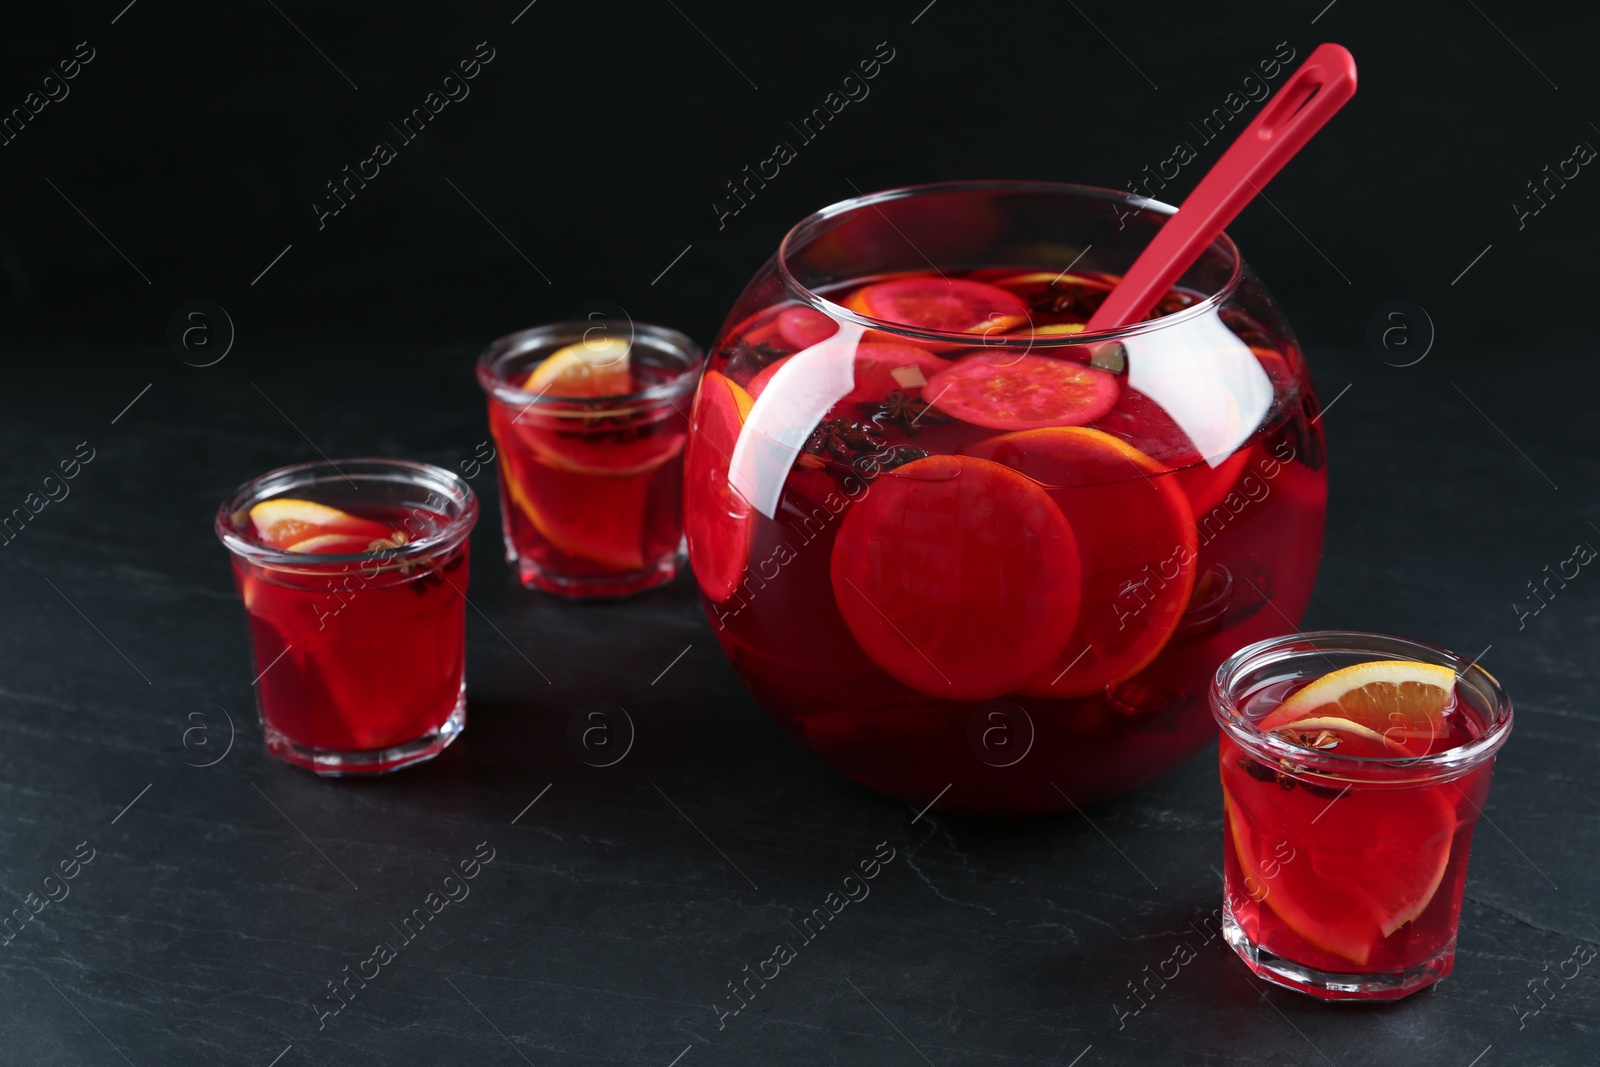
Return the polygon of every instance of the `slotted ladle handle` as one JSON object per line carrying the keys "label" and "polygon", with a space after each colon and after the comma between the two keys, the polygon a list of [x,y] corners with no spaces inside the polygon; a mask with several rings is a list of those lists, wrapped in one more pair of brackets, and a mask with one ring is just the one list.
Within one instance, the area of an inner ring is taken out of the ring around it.
{"label": "slotted ladle handle", "polygon": [[1140,321],[1271,178],[1281,169],[1354,94],[1357,83],[1355,62],[1349,51],[1337,44],[1326,43],[1318,47],[1223,154],[1163,226],[1086,325],[1089,332],[1112,329]]}

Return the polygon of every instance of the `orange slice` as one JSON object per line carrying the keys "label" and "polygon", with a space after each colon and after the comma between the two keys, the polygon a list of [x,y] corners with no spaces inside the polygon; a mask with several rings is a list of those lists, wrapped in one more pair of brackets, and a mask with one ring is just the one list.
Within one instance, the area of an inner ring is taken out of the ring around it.
{"label": "orange slice", "polygon": [[649,491],[649,475],[601,478],[550,467],[539,475],[539,499],[536,503],[528,487],[528,477],[511,453],[503,453],[509,465],[503,483],[514,505],[552,546],[566,553],[620,573],[644,567],[643,526]]}
{"label": "orange slice", "polygon": [[[1224,786],[1224,802],[1229,831],[1240,866],[1257,884],[1258,899],[1307,943],[1358,966],[1365,966],[1377,944],[1422,915],[1443,882],[1457,822],[1453,805],[1438,790],[1368,791],[1353,789],[1331,801],[1311,824],[1287,816],[1279,804],[1261,804],[1247,810]],[[1258,860],[1282,843],[1292,846],[1292,859],[1273,863],[1271,872]]]}
{"label": "orange slice", "polygon": [[1447,737],[1450,730],[1444,718],[1452,699],[1456,680],[1454,671],[1445,666],[1409,661],[1388,660],[1363,663],[1332,672],[1303,687],[1257,724],[1265,733],[1315,717],[1334,717],[1350,721],[1377,732],[1390,742]]}
{"label": "orange slice", "polygon": [[391,536],[391,529],[383,523],[361,518],[324,504],[295,498],[276,498],[256,504],[248,511],[258,539],[271,547],[301,551],[293,546],[321,535],[346,535],[363,538],[363,543]]}
{"label": "orange slice", "polygon": [[568,345],[554,352],[536,367],[521,387],[526,391],[561,398],[590,398],[625,395],[633,390],[629,359],[630,343],[622,338],[606,337]]}
{"label": "orange slice", "polygon": [[730,482],[731,459],[742,429],[754,402],[746,390],[717,371],[707,369],[700,384],[693,413],[693,430],[685,452],[685,529],[691,565],[703,592],[716,603],[726,602],[740,586],[749,557],[753,523],[751,506]]}
{"label": "orange slice", "polygon": [[287,550],[291,552],[319,554],[352,554],[370,552],[396,547],[405,542],[402,534],[398,542],[389,538],[369,538],[361,535],[345,534],[320,534],[288,545]]}
{"label": "orange slice", "polygon": [[880,478],[849,509],[839,529],[830,561],[830,575],[837,606],[858,646],[887,673],[920,692],[953,700],[985,700],[1011,692],[1052,663],[1077,622],[1081,577],[1077,544],[1071,526],[1042,488],[1006,466],[980,458],[935,455],[913,461]]}
{"label": "orange slice", "polygon": [[967,448],[965,453],[1010,467],[1045,489],[1074,531],[1081,561],[1082,600],[1075,629],[1048,666],[1029,679],[1022,692],[1031,696],[1063,698],[1093,694],[1136,674],[1156,658],[1177,629],[1193,589],[1198,555],[1197,536],[1186,496],[1165,467],[1122,440],[1088,427],[1051,427],[997,435]]}
{"label": "orange slice", "polygon": [[[1403,743],[1389,738],[1375,730],[1348,719],[1334,716],[1316,716],[1306,719],[1301,719],[1273,731],[1281,736],[1290,734],[1315,735],[1323,731],[1330,731],[1353,738],[1358,738],[1391,748],[1403,753],[1406,749]],[[1285,736],[1291,743],[1302,744],[1295,737]],[[1310,745],[1314,748],[1323,748],[1319,745]]]}

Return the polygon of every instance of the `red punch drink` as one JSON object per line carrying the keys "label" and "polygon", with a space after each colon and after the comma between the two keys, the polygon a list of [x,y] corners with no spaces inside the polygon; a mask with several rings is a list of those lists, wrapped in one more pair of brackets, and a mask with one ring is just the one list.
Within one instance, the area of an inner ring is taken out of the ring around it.
{"label": "red punch drink", "polygon": [[218,512],[215,529],[232,554],[236,583],[246,609],[252,635],[258,708],[270,753],[325,775],[384,772],[433,757],[459,734],[465,723],[464,619],[469,533],[477,518],[477,502],[465,482],[441,468],[398,460],[358,460],[300,464],[269,473],[243,486]]}
{"label": "red punch drink", "polygon": [[499,458],[502,517],[507,556],[526,586],[573,597],[629,595],[670,581],[678,570],[682,547],[682,458],[688,423],[687,411],[703,356],[688,338],[674,331],[625,323],[566,323],[525,331],[497,341],[480,358],[477,377],[489,396],[489,419]]}
{"label": "red punch drink", "polygon": [[1140,324],[1090,336],[1085,328],[1156,217],[1148,207],[1119,231],[1116,195],[1068,187],[978,183],[879,194],[814,215],[789,234],[773,268],[747,288],[715,344],[698,394],[684,471],[689,555],[720,645],[765,711],[828,764],[854,780],[914,804],[995,816],[1068,811],[1135,788],[1178,764],[1216,735],[1205,701],[1215,668],[1240,647],[1291,629],[1308,602],[1321,550],[1327,479],[1318,410],[1298,343],[1229,244],[1217,246]]}
{"label": "red punch drink", "polygon": [[1512,711],[1506,696],[1487,672],[1441,649],[1378,635],[1328,632],[1296,635],[1247,647],[1220,668],[1213,696],[1214,713],[1223,730],[1220,759],[1224,812],[1225,935],[1254,972],[1269,981],[1325,999],[1397,999],[1451,973],[1473,828],[1488,796],[1494,754],[1509,735]]}

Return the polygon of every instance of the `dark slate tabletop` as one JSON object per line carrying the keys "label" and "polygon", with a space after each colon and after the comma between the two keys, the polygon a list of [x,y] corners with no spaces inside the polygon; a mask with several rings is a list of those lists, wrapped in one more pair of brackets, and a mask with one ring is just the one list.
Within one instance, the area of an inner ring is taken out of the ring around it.
{"label": "dark slate tabletop", "polygon": [[[688,578],[628,602],[576,606],[521,590],[500,561],[491,470],[473,479],[486,502],[469,593],[469,728],[434,762],[374,781],[324,781],[266,757],[254,714],[245,622],[209,518],[226,490],[269,466],[326,453],[387,452],[456,467],[487,436],[468,348],[339,350],[256,346],[204,371],[182,366],[163,349],[58,346],[19,351],[3,402],[4,503],[18,502],[85,441],[94,458],[1,553],[4,745],[0,747],[0,893],[18,907],[64,859],[78,875],[0,950],[0,1059],[9,1064],[218,1064],[559,1063],[697,1067],[709,1064],[1426,1064],[1444,1067],[1594,1063],[1599,1005],[1592,967],[1562,982],[1600,940],[1594,654],[1600,581],[1583,572],[1535,615],[1517,613],[1527,582],[1600,535],[1593,524],[1592,372],[1583,358],[1544,353],[1545,376],[1498,377],[1437,351],[1415,368],[1386,367],[1365,350],[1313,350],[1332,458],[1331,527],[1309,625],[1390,630],[1478,653],[1512,693],[1519,717],[1474,846],[1455,973],[1433,989],[1390,1007],[1325,1006],[1254,980],[1214,932],[1222,834],[1213,747],[1161,782],[1082,814],[1012,822],[951,818],[877,796],[824,769],[761,715],[717,649]],[[595,698],[622,705],[632,723],[631,749],[611,766],[568,742],[573,711]],[[883,861],[868,893],[807,942],[792,928],[866,859]],[[798,955],[743,1008],[729,990],[784,942]],[[1196,956],[1142,1002],[1129,991],[1185,944]],[[383,942],[400,949],[342,1001],[330,993]],[[434,892],[452,898],[420,933],[401,939],[402,922]]]}
{"label": "dark slate tabletop", "polygon": [[[1540,602],[1528,590],[1600,537],[1593,328],[1597,16],[1592,2],[1138,4],[679,0],[670,4],[511,2],[189,5],[117,1],[13,6],[0,19],[0,514],[56,494],[0,551],[0,909],[33,915],[0,949],[0,1065],[590,1064],[653,1067],[768,1064],[1586,1067],[1600,1059],[1599,922],[1599,577],[1589,565]],[[469,593],[469,727],[439,760],[378,781],[322,781],[266,757],[255,716],[246,624],[210,519],[224,493],[267,468],[326,455],[402,455],[459,469],[489,436],[470,361],[491,337],[608,307],[709,340],[741,288],[797,218],[861,190],[983,176],[1150,186],[1186,143],[1197,155],[1161,194],[1176,201],[1217,157],[1268,92],[1321,40],[1346,43],[1361,64],[1361,92],[1229,228],[1306,343],[1325,405],[1332,485],[1326,556],[1306,626],[1394,631],[1483,657],[1518,707],[1472,856],[1455,974],[1391,1007],[1328,1006],[1261,984],[1209,930],[1220,899],[1221,827],[1213,748],[1154,785],[1084,813],[1009,823],[949,817],[877,796],[827,771],[761,715],[719,653],[688,578],[627,603],[574,606],[522,591],[499,559],[492,471],[472,478],[485,499]],[[161,339],[196,297],[224,305],[239,333],[225,360]],[[623,706],[633,729],[602,759],[568,741],[573,715],[594,700]],[[792,930],[866,861],[880,863],[869,892],[804,944]],[[731,993],[783,942],[797,955],[736,1015]],[[393,139],[400,153],[333,209],[329,186]],[[777,140],[798,154],[732,210],[729,185],[777,157]],[[414,938],[400,932],[414,909],[451,898]],[[412,139],[392,127],[422,105],[438,114]],[[810,138],[795,127],[822,106],[839,112]],[[67,495],[45,476],[77,459]],[[453,74],[482,54],[468,97]]]}

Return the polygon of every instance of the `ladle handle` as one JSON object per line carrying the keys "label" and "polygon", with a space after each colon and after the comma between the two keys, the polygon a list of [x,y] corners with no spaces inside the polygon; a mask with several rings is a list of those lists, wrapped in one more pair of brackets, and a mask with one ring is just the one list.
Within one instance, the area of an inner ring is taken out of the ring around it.
{"label": "ladle handle", "polygon": [[1349,51],[1338,44],[1324,43],[1316,49],[1224,153],[1155,236],[1086,325],[1089,332],[1112,329],[1140,321],[1258,192],[1354,94],[1357,83],[1355,62]]}

